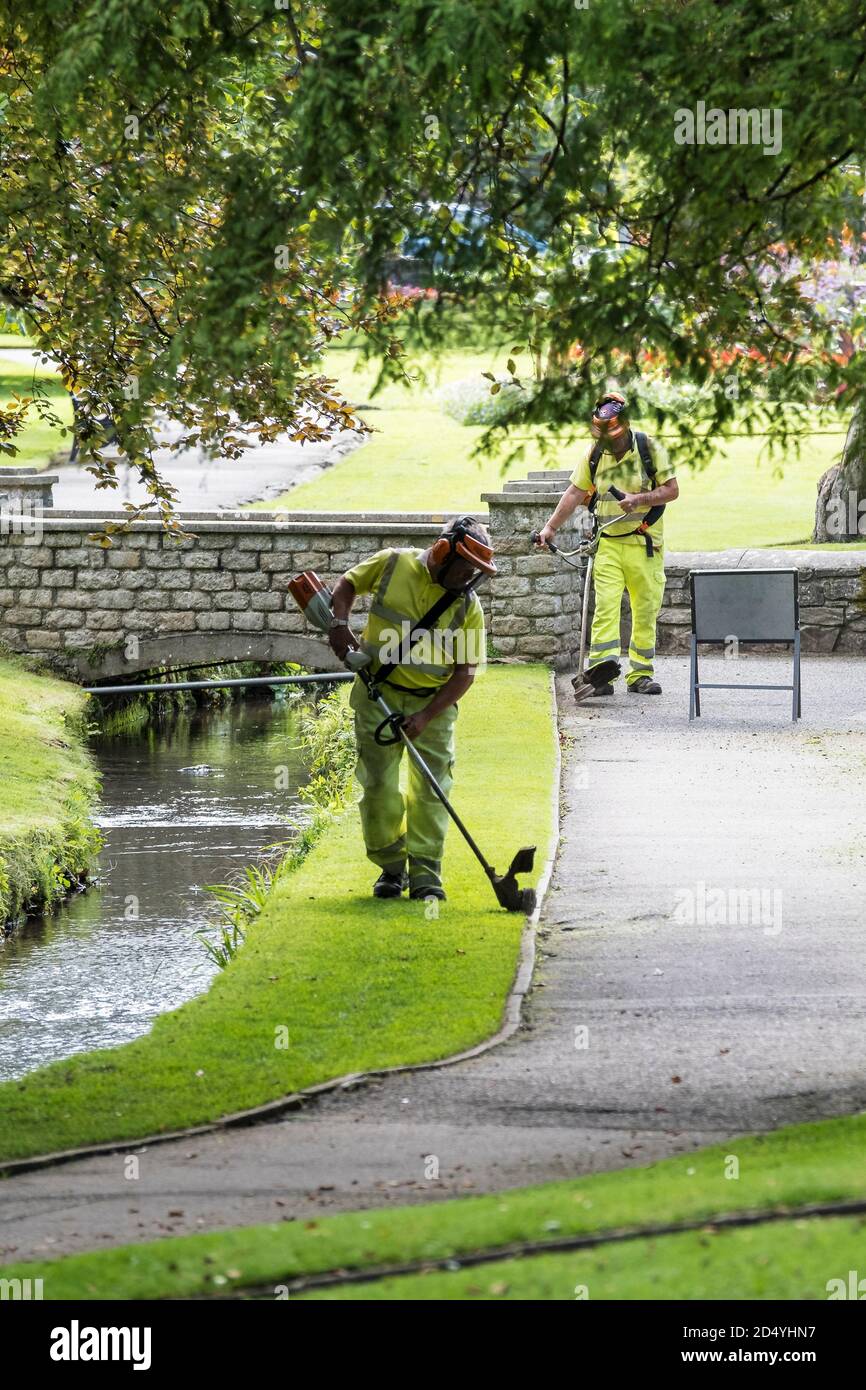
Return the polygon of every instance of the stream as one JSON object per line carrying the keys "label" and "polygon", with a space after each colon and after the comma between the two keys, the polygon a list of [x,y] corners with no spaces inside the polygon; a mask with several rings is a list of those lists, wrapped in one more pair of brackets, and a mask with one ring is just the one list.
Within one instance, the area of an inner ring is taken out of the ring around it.
{"label": "stream", "polygon": [[226,881],[256,859],[262,848],[285,839],[300,816],[298,793],[307,776],[298,743],[296,708],[289,702],[243,701],[221,708],[184,713],[133,734],[91,739],[104,782],[95,820],[105,840],[87,891],[75,895],[51,916],[29,920],[0,945],[0,1081],[75,1053],[121,1044],[146,1033],[153,1019],[205,990],[216,969],[193,933],[217,919],[216,902],[203,886]]}

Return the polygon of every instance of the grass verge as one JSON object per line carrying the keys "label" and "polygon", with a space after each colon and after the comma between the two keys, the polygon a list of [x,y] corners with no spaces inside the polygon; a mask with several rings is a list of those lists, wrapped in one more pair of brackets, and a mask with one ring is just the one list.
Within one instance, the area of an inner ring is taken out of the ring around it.
{"label": "grass verge", "polygon": [[862,1262],[864,1220],[857,1217],[797,1220],[754,1227],[694,1232],[625,1242],[590,1251],[570,1252],[499,1261],[456,1272],[436,1271],[303,1294],[303,1301],[423,1301],[728,1300],[826,1300],[828,1279],[839,1277],[847,1283],[847,1272]]}
{"label": "grass verge", "polygon": [[[768,1135],[744,1138],[645,1167],[591,1175],[579,1180],[421,1205],[340,1214],[311,1221],[269,1224],[159,1241],[3,1268],[2,1277],[44,1277],[46,1298],[150,1298],[226,1292],[233,1287],[273,1287],[325,1271],[371,1269],[393,1264],[450,1259],[515,1243],[691,1222],[707,1227],[724,1212],[785,1211],[812,1203],[866,1198],[866,1172],[862,1162],[866,1115],[787,1128]],[[862,1252],[864,1217],[792,1219],[777,1224],[643,1238],[572,1253],[538,1255],[451,1272],[439,1271],[308,1293],[305,1297],[352,1298],[465,1298],[478,1297],[575,1298],[575,1284],[587,1284],[590,1298],[824,1298],[826,1281],[856,1267],[854,1245]],[[739,1162],[739,1178],[729,1178],[732,1154]]]}
{"label": "grass verge", "polygon": [[[79,1055],[0,1086],[0,1157],[7,1159],[93,1142],[128,1139],[207,1121],[268,1101],[340,1074],[444,1057],[494,1033],[514,972],[524,919],[498,910],[486,879],[460,838],[451,833],[444,867],[451,898],[434,921],[423,903],[376,901],[369,894],[375,871],[362,854],[355,810],[339,817],[296,871],[278,882],[238,958],[216,977],[206,994],[159,1018],[146,1036],[121,1048]],[[555,837],[552,779],[556,753],[547,670],[541,667],[492,667],[482,674],[460,711],[456,803],[498,868],[523,843],[538,843],[541,865]]]}
{"label": "grass verge", "polygon": [[97,772],[84,743],[84,709],[87,697],[71,684],[46,676],[29,673],[20,662],[0,658],[0,925],[25,910],[49,905],[66,894],[71,882],[83,876],[98,847],[99,835],[88,819],[98,784]]}

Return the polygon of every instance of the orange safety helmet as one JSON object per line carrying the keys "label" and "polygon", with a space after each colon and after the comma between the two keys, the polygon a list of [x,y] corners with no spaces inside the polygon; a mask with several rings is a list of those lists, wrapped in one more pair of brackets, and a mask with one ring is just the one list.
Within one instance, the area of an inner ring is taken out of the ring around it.
{"label": "orange safety helmet", "polygon": [[629,431],[626,398],[620,393],[611,391],[606,393],[596,402],[591,420],[590,428],[593,438],[608,443],[615,443],[626,437]]}
{"label": "orange safety helmet", "polygon": [[476,569],[490,576],[496,575],[497,569],[493,560],[493,548],[471,532],[478,524],[472,516],[462,516],[452,523],[434,543],[430,550],[430,558],[437,567],[442,567],[458,554]]}

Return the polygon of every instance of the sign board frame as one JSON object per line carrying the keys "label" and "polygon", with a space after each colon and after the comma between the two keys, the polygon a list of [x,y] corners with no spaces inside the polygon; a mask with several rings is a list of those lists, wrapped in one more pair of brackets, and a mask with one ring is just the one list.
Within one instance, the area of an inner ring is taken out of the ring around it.
{"label": "sign board frame", "polygon": [[[690,720],[701,716],[700,691],[704,689],[753,689],[792,691],[792,721],[801,717],[801,647],[798,572],[795,568],[750,569],[708,569],[691,571],[689,577],[691,616],[690,652]],[[725,645],[735,638],[740,646],[760,644],[788,645],[792,647],[793,665],[791,685],[767,684],[700,682],[698,645]],[[763,611],[760,605],[750,612],[745,626],[750,635],[744,637],[733,630],[724,635],[724,589],[729,587],[734,597],[730,601],[731,616],[729,626],[742,621],[743,605],[749,601],[746,580],[753,590],[763,577],[769,577],[778,582],[765,584]],[[724,581],[714,586],[710,582],[714,579]],[[740,618],[733,616],[739,606]]]}

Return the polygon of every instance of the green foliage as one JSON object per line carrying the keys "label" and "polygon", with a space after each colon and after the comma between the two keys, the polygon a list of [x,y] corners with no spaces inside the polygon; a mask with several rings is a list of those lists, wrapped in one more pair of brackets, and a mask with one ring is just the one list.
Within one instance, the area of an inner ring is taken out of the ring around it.
{"label": "green foliage", "polygon": [[71,788],[59,807],[52,827],[36,828],[19,835],[0,834],[0,923],[14,924],[23,914],[49,912],[73,889],[83,887],[88,870],[100,846],[102,836],[89,820],[91,805],[89,797]]}
{"label": "green foliage", "polygon": [[[297,58],[290,16],[262,0],[168,4],[150,0],[134,7],[117,0],[60,8],[54,0],[36,0],[26,15],[7,13],[0,40],[0,104],[5,177],[0,202],[3,254],[0,297],[77,400],[81,459],[94,465],[101,487],[116,488],[113,459],[103,453],[112,424],[122,451],[136,463],[155,503],[166,513],[174,497],[152,462],[155,419],[167,413],[183,428],[177,443],[238,459],[250,440],[269,441],[286,430],[295,440],[318,439],[355,422],[351,410],[313,364],[321,347],[347,329],[387,340],[401,297],[377,292],[361,305],[348,287],[348,266],[338,242],[316,244],[306,214],[299,220],[287,146]],[[0,410],[0,447],[8,453],[33,412],[54,428],[60,424],[53,397],[39,389],[11,398]]]}
{"label": "green foliage", "polygon": [[[306,207],[332,194],[339,164],[343,176],[337,211],[367,248],[368,285],[372,285],[404,230],[423,243],[440,303],[417,306],[414,337],[429,346],[447,323],[452,300],[471,305],[493,340],[527,344],[561,368],[547,372],[523,419],[553,425],[582,424],[599,386],[660,363],[675,382],[717,382],[702,415],[716,433],[734,419],[736,395],[749,401],[759,380],[770,399],[813,400],[816,390],[863,384],[866,369],[859,353],[845,363],[832,358],[837,328],[803,292],[804,266],[838,254],[849,225],[857,241],[863,228],[861,151],[866,133],[862,28],[855,0],[811,6],[794,6],[780,25],[776,7],[762,0],[720,6],[708,0],[674,6],[655,0],[618,0],[582,8],[557,0],[540,9],[529,0],[447,6],[430,25],[424,0],[408,0],[351,27],[340,3],[322,5],[320,57],[302,74],[297,103],[311,118],[298,132]],[[767,155],[764,142],[677,144],[677,113],[701,103],[726,110],[755,108],[784,114],[782,148]],[[754,400],[753,427],[779,441],[793,439],[787,419]],[[695,415],[671,421],[680,444],[694,452]],[[451,215],[455,196],[477,210],[474,222]],[[543,241],[539,248],[514,232],[521,225]],[[493,427],[487,447],[508,439]],[[423,112],[436,119],[426,139]]]}
{"label": "green foliage", "polygon": [[[165,684],[165,690],[146,692],[140,695],[91,697],[95,717],[92,728],[105,736],[120,736],[138,733],[149,721],[200,706],[222,706],[244,698],[248,688],[218,686],[210,690],[176,691],[170,687],[186,680],[227,680],[250,676],[297,674],[301,669],[296,663],[272,663],[267,671],[256,661],[217,664],[195,668],[191,673],[162,666],[130,678],[130,683]],[[304,699],[302,688],[289,686],[257,687],[259,698],[271,698],[278,702]],[[105,655],[111,647],[91,648],[87,655],[92,665],[97,663],[97,655]]]}
{"label": "green foliage", "polygon": [[126,700],[106,700],[97,719],[92,725],[94,731],[105,737],[116,737],[133,736],[139,733],[150,721],[152,710],[146,695]]}
{"label": "green foliage", "polygon": [[310,779],[304,790],[305,799],[316,809],[328,812],[341,810],[345,805],[352,782],[356,758],[353,718],[348,701],[348,692],[344,687],[326,695],[313,706],[302,708],[300,716],[301,745],[308,756]]}
{"label": "green foliage", "polygon": [[[487,339],[529,349],[540,386],[521,418],[550,428],[581,427],[599,386],[660,365],[673,382],[716,383],[706,403],[707,435],[730,427],[736,408],[729,380],[753,406],[752,426],[782,446],[795,440],[788,418],[761,400],[803,400],[866,383],[865,354],[833,355],[839,334],[831,301],[808,295],[814,266],[862,243],[866,67],[860,0],[827,0],[780,9],[769,0],[613,0],[580,8],[571,1],[409,0],[360,8],[343,0],[301,0],[288,11],[265,0],[108,1],[62,8],[55,0],[32,0],[25,17],[12,10],[0,52],[4,153],[2,298],[79,397],[83,447],[106,487],[114,485],[111,461],[101,454],[107,416],[163,508],[172,500],[151,460],[154,415],[171,411],[188,443],[238,458],[248,438],[316,437],[355,418],[316,363],[318,351],[344,331],[362,339],[389,379],[406,374],[408,354],[394,336],[399,312],[409,350],[452,340],[468,311]],[[678,116],[701,103],[718,110],[782,112],[782,142],[677,143]],[[410,237],[437,298],[390,295],[385,288]],[[28,411],[51,411],[50,402],[10,400],[0,423],[0,441],[12,444]],[[681,448],[705,455],[692,412],[671,422]],[[487,448],[508,444],[507,421],[490,425]],[[864,326],[849,324],[858,345]]]}
{"label": "green foliage", "polygon": [[246,866],[235,882],[218,885],[206,885],[206,890],[217,899],[223,921],[217,924],[215,941],[211,939],[213,932],[206,929],[195,933],[213,962],[222,969],[233,959],[244,939],[246,928],[261,912],[277,872],[272,866]]}
{"label": "green foliage", "polygon": [[439,404],[445,414],[464,426],[496,425],[501,424],[518,415],[525,406],[527,399],[527,387],[513,384],[508,377],[497,378],[492,385],[482,377],[466,379],[440,388],[438,395]]}

